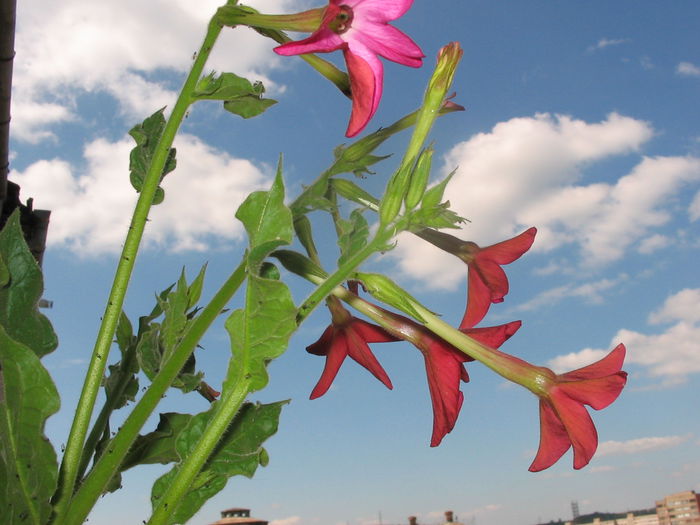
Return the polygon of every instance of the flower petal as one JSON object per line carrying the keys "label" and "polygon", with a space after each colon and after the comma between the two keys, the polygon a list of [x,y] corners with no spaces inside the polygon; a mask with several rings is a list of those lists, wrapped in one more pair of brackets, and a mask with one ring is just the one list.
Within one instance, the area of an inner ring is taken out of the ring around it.
{"label": "flower petal", "polygon": [[346,132],[346,136],[353,137],[362,131],[376,111],[381,97],[383,77],[383,66],[376,56],[360,47],[363,57],[356,53],[351,49],[344,49],[344,55],[348,68],[352,98],[352,109],[349,123]]}
{"label": "flower petal", "polygon": [[516,260],[529,250],[533,243],[537,232],[536,228],[532,227],[515,237],[487,247],[482,249],[479,255],[481,257],[490,259],[501,265],[511,263]]}
{"label": "flower petal", "polygon": [[560,375],[559,379],[563,381],[574,381],[602,377],[616,373],[620,371],[624,361],[626,350],[624,344],[618,344],[608,355],[596,362],[573,371]]}
{"label": "flower petal", "polygon": [[413,40],[395,27],[389,25],[364,22],[355,20],[350,30],[343,35],[343,39],[349,42],[355,41],[360,42],[373,52],[389,60],[411,67],[420,67],[424,56],[421,50]]}
{"label": "flower petal", "polygon": [[412,5],[413,0],[331,0],[332,3],[338,5],[346,5],[352,8],[357,16],[358,12],[361,16],[370,18],[377,21],[384,22],[394,20],[400,17],[408,11]]}
{"label": "flower petal", "polygon": [[287,56],[312,53],[321,53],[332,52],[347,46],[346,42],[341,39],[336,33],[324,28],[314,33],[305,39],[288,42],[274,48],[275,52],[280,55]]}
{"label": "flower petal", "polygon": [[598,411],[608,406],[617,399],[626,383],[627,372],[618,372],[609,376],[593,379],[570,382],[559,383],[558,387],[567,394],[567,396],[580,403],[587,404]]}
{"label": "flower petal", "polygon": [[598,442],[598,437],[596,429],[588,412],[582,404],[572,399],[559,387],[555,386],[550,393],[550,399],[557,414],[565,427],[574,450],[574,469],[581,469],[589,463],[596,451]]}
{"label": "flower petal", "polygon": [[468,289],[467,306],[462,320],[459,327],[460,330],[474,327],[477,324],[484,318],[491,304],[491,292],[477,271],[475,271],[470,267],[468,271]]}
{"label": "flower petal", "polygon": [[352,325],[345,331],[348,355],[358,363],[370,372],[388,388],[393,390],[393,386],[387,374],[374,355],[368,345],[357,332],[355,332]]}
{"label": "flower petal", "polygon": [[[492,348],[498,348],[513,335],[515,334],[522,325],[522,321],[515,321],[509,323],[492,327],[486,327],[465,329],[461,329],[462,332],[483,344]],[[469,360],[473,360],[471,357]]]}
{"label": "flower petal", "polygon": [[528,470],[532,472],[537,472],[548,468],[558,461],[565,452],[570,448],[571,444],[567,431],[563,424],[548,401],[544,399],[540,399],[539,410],[540,408],[540,441],[538,451],[536,456]]}
{"label": "flower petal", "polygon": [[326,359],[323,372],[319,380],[310,395],[310,399],[315,399],[323,395],[328,391],[348,353],[347,342],[344,337],[336,337],[333,342],[326,355]]}

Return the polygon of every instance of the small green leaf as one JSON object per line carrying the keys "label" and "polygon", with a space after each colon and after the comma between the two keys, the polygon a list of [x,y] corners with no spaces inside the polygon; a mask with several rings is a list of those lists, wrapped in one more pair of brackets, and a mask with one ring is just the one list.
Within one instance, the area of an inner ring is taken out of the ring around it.
{"label": "small green leaf", "polygon": [[270,191],[257,191],[250,194],[237,210],[236,216],[244,225],[249,237],[249,244],[248,265],[255,274],[266,255],[279,246],[291,243],[293,236],[292,212],[284,204],[285,191],[282,176],[282,159],[280,158],[275,179]]}
{"label": "small green leaf", "polygon": [[247,119],[259,115],[278,101],[262,98],[265,91],[263,84],[259,82],[252,83],[248,80],[231,73],[223,73],[218,76],[213,73],[200,79],[193,93],[193,99],[208,100],[224,100],[224,108],[228,111]]}
{"label": "small green leaf", "polygon": [[[237,475],[252,477],[260,464],[267,463],[268,457],[261,445],[277,431],[280,413],[285,401],[265,405],[248,403],[243,406],[234,419],[216,448],[169,520],[169,524],[186,523],[208,499],[223,489],[230,477]],[[195,415],[186,428],[180,432],[176,440],[177,453],[182,458],[190,453],[198,441],[216,409],[214,405],[209,411]],[[179,469],[178,465],[154,483],[151,499],[154,509]]]}
{"label": "small green leaf", "polygon": [[390,279],[382,274],[356,272],[355,278],[362,282],[363,288],[375,298],[384,303],[400,310],[410,315],[421,322],[425,321],[415,308],[414,304],[420,304],[416,299]]}
{"label": "small green leaf", "polygon": [[45,420],[59,410],[59,398],[57,390],[49,374],[40,362],[35,350],[13,339],[0,323],[0,506],[3,523],[43,525],[48,521],[51,511],[50,499],[56,487],[58,472],[56,453],[44,433]]}
{"label": "small green leaf", "polygon": [[369,233],[369,226],[361,211],[356,209],[351,213],[349,221],[341,219],[337,223],[339,230],[338,243],[341,254],[338,260],[338,266],[340,266],[357,252],[366,246]]}
{"label": "small green leaf", "polygon": [[308,257],[298,252],[291,250],[277,250],[269,254],[278,259],[285,268],[295,274],[303,277],[314,276],[325,280],[329,276],[325,271]]}
{"label": "small green leaf", "polygon": [[139,464],[151,464],[158,463],[165,464],[180,461],[175,446],[177,438],[184,428],[188,426],[193,417],[191,414],[169,413],[161,413],[158,425],[154,431],[138,437],[134,443],[120,468],[121,472]]}
{"label": "small green leaf", "polygon": [[346,179],[338,178],[334,178],[329,181],[337,194],[349,200],[371,209],[377,209],[379,204],[379,200],[361,188],[353,182]]}
{"label": "small green leaf", "polygon": [[25,242],[19,220],[19,212],[15,211],[10,217],[0,235],[0,259],[5,270],[5,284],[0,289],[0,323],[12,339],[27,346],[40,358],[53,351],[59,343],[48,318],[40,313],[37,306],[43,292],[43,280],[40,268]]}
{"label": "small green leaf", "polygon": [[260,115],[271,106],[277,103],[277,101],[272,99],[265,99],[252,95],[248,95],[224,102],[224,107],[227,111],[240,116],[246,119]]}
{"label": "small green leaf", "polygon": [[[136,143],[130,154],[130,182],[137,192],[141,191],[146,176],[151,164],[156,147],[165,127],[164,108],[162,108],[128,131]],[[171,147],[161,175],[161,180],[176,167],[176,149]],[[164,190],[159,186],[153,200],[153,204],[160,204],[164,199]]]}

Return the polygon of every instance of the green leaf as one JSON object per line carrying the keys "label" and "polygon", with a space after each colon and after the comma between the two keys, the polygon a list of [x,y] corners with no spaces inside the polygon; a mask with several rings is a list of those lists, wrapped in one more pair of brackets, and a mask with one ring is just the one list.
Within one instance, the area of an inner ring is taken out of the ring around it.
{"label": "green leaf", "polygon": [[[149,316],[140,317],[139,330],[136,345],[136,352],[139,364],[147,377],[152,380],[161,368],[164,362],[168,360],[179,343],[197,311],[195,304],[200,297],[206,268],[206,264],[189,286],[183,269],[177,283],[169,287],[156,297],[157,303]],[[198,389],[205,374],[196,371],[196,360],[193,353],[171,385],[186,393]],[[160,315],[164,317],[161,322],[154,322]]]}
{"label": "green leaf", "polygon": [[[129,135],[135,140],[136,144],[130,154],[130,179],[132,185],[139,193],[143,186],[143,182],[150,167],[155,150],[166,123],[163,112],[165,108],[161,108],[129,131]],[[170,148],[161,176],[161,180],[176,167],[176,148]],[[164,191],[159,185],[153,200],[153,204],[160,204],[164,199]]]}
{"label": "green leaf", "polygon": [[44,433],[45,420],[59,410],[59,395],[51,378],[34,350],[10,337],[2,325],[0,325],[0,506],[3,523],[45,525],[51,513],[50,499],[56,487],[58,471],[56,453]]}
{"label": "green leaf", "polygon": [[261,81],[253,83],[232,73],[223,73],[218,76],[213,73],[200,79],[193,93],[193,100],[224,100],[224,108],[228,111],[247,119],[259,115],[278,101],[262,98],[265,89]]}
{"label": "green leaf", "polygon": [[158,463],[165,464],[180,461],[175,446],[176,440],[184,428],[188,426],[193,417],[191,414],[169,413],[161,413],[158,425],[154,431],[137,438],[121,466],[119,470],[124,471],[139,464],[151,464]]}
{"label": "green leaf", "polygon": [[437,229],[450,228],[459,228],[461,223],[468,221],[451,210],[449,201],[442,202],[444,192],[447,185],[455,172],[454,170],[442,181],[426,191],[421,201],[420,208],[410,214],[410,228],[414,231],[421,228],[433,228]]}
{"label": "green leaf", "polygon": [[363,215],[361,210],[356,209],[352,211],[349,221],[341,219],[338,222],[339,231],[338,242],[341,254],[338,260],[338,266],[342,266],[347,259],[366,246],[369,233],[369,227],[367,222]]}
{"label": "green leaf", "polygon": [[[252,477],[260,464],[267,464],[268,456],[262,444],[277,431],[281,409],[286,401],[266,405],[246,403],[237,414],[216,448],[195,480],[192,486],[168,521],[169,524],[186,523],[208,499],[223,489],[230,477],[237,475]],[[186,457],[194,448],[216,409],[214,405],[209,411],[195,415],[186,428],[179,433],[176,440],[176,451],[181,458]],[[155,482],[151,497],[154,509],[167,489],[171,481],[178,472],[178,465]]]}
{"label": "green leaf", "polygon": [[290,336],[296,329],[296,309],[289,289],[283,282],[250,275],[246,294],[245,309],[234,311],[224,324],[229,333],[233,355],[223,387],[225,391],[243,377],[250,378],[250,392],[264,388],[268,381],[267,364],[286,350]]}
{"label": "green leaf", "polygon": [[293,227],[291,211],[284,204],[285,191],[282,176],[282,160],[280,156],[275,179],[270,191],[257,191],[250,194],[237,210],[236,216],[244,225],[249,237],[248,267],[256,274],[264,258],[278,246],[290,244],[293,237]]}
{"label": "green leaf", "polygon": [[40,268],[25,242],[19,220],[19,212],[15,211],[10,217],[0,235],[0,261],[5,269],[2,273],[4,284],[0,288],[0,323],[12,339],[27,346],[40,358],[53,351],[59,343],[48,319],[40,313],[37,306],[43,292],[43,280]]}
{"label": "green leaf", "polygon": [[254,117],[262,113],[277,102],[276,100],[261,98],[251,95],[224,102],[224,107],[227,111],[240,116],[246,119]]}
{"label": "green leaf", "polygon": [[400,310],[410,315],[421,322],[425,322],[414,306],[420,302],[386,276],[381,274],[357,272],[355,276],[357,280],[361,281],[364,289],[374,297],[384,303]]}

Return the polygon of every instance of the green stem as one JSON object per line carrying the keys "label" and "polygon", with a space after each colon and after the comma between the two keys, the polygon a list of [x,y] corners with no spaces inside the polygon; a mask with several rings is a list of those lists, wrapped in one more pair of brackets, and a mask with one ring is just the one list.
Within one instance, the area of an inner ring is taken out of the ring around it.
{"label": "green stem", "polygon": [[110,293],[70,432],[60,470],[58,488],[54,499],[55,507],[54,523],[59,524],[68,518],[66,512],[70,504],[75,485],[86,435],[107,362],[107,359],[119,318],[139,247],[153,200],[176,133],[192,101],[191,95],[202,73],[205,63],[222,28],[213,18],[208,27],[207,33],[158,143],[134,211]]}
{"label": "green stem", "polygon": [[85,472],[96,449],[98,443],[108,425],[111,414],[115,409],[116,402],[123,396],[125,389],[133,377],[129,372],[136,357],[136,350],[134,345],[129,350],[129,354],[123,357],[118,373],[120,374],[120,381],[112,395],[107,398],[85,442],[81,459],[76,479],[80,482]]}
{"label": "green stem", "polygon": [[111,479],[119,470],[120,466],[142,427],[150,416],[186,362],[202,336],[216,319],[243,282],[246,276],[245,263],[241,262],[212,299],[194,320],[169,359],[162,367],[143,396],[135,406],[126,420],[97,462],[75,495],[62,524],[69,525],[77,525],[81,524]]}
{"label": "green stem", "polygon": [[358,266],[374,253],[384,248],[393,236],[396,230],[389,228],[385,228],[378,231],[373,239],[365,247],[358,251],[349,258],[333,273],[320,283],[317,287],[301,305],[298,310],[297,319],[297,324],[301,324],[323,299],[352,274]]}
{"label": "green stem", "polygon": [[219,442],[248,395],[251,380],[241,373],[234,383],[234,388],[228,392],[224,392],[223,396],[216,404],[216,410],[206,427],[195,448],[184,459],[177,473],[170,483],[166,491],[161,498],[147,525],[167,525],[170,517],[184,497],[195,479]]}

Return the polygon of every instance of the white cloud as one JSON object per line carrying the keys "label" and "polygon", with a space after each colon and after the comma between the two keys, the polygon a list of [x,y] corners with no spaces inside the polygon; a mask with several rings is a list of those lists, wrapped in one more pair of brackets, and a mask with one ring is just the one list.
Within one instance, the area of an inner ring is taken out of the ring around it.
{"label": "white cloud", "polygon": [[606,441],[599,444],[596,454],[599,457],[608,455],[631,454],[636,454],[642,452],[646,452],[666,449],[675,447],[687,441],[691,436],[673,436],[651,437],[640,438],[626,441]]}
{"label": "white cloud", "polygon": [[627,38],[613,39],[605,38],[601,38],[597,43],[588,47],[586,51],[591,52],[603,49],[609,47],[631,42],[631,39]]}
{"label": "white cloud", "polygon": [[556,357],[548,361],[547,366],[557,373],[563,373],[581,368],[602,359],[610,350],[604,350],[587,348],[578,352],[574,352]]}
{"label": "white cloud", "polygon": [[597,281],[580,284],[568,284],[547,290],[537,295],[533,298],[517,307],[515,311],[529,311],[534,310],[542,306],[551,306],[562,300],[574,297],[581,298],[590,303],[597,304],[603,302],[603,294],[628,279],[626,274],[622,274],[614,279],[605,278]]}
{"label": "white cloud", "polygon": [[700,323],[700,289],[684,289],[677,293],[668,297],[660,309],[652,313],[649,317],[650,324],[670,323],[678,321],[682,321],[688,323]]}
{"label": "white cloud", "polygon": [[686,76],[700,76],[700,67],[692,63],[688,62],[680,62],[677,66],[676,71],[678,74]]}
{"label": "white cloud", "polygon": [[[82,91],[107,93],[118,99],[122,111],[127,115],[143,117],[173,100],[176,94],[165,85],[150,78],[150,74],[167,70],[182,73],[190,67],[193,53],[199,48],[209,19],[221,4],[221,0],[202,0],[195,2],[184,0],[153,0],[146,2],[127,0],[116,2],[109,0],[65,0],[58,2],[40,0],[18,3],[16,46],[17,54],[14,62],[13,131],[16,137],[35,142],[52,136],[46,125],[75,118],[75,98]],[[270,50],[276,44],[249,30],[225,28],[210,58],[207,68],[222,71],[234,70],[240,74],[266,79],[265,73],[282,62]],[[266,12],[288,12],[301,2],[294,0],[257,0],[249,3]]]}
{"label": "white cloud", "polygon": [[654,234],[642,240],[638,247],[638,251],[643,254],[649,254],[657,251],[667,247],[672,241],[666,236],[659,234]]}
{"label": "white cloud", "polygon": [[298,525],[302,523],[301,517],[297,516],[293,516],[286,518],[282,519],[272,520],[269,525]]}
{"label": "white cloud", "polygon": [[[644,242],[647,237],[656,234],[653,230],[671,219],[672,215],[665,207],[685,186],[700,179],[700,157],[644,157],[626,174],[610,174],[609,182],[583,182],[585,168],[598,161],[635,152],[654,135],[650,124],[614,113],[601,122],[591,123],[560,115],[538,114],[532,117],[515,118],[498,124],[489,132],[477,134],[458,144],[445,157],[444,174],[459,167],[445,194],[455,211],[471,220],[458,235],[486,246],[515,235],[530,226],[537,226],[538,234],[532,250],[541,252],[567,246],[580,249],[580,265],[596,268],[621,258],[630,247]],[[394,253],[402,270],[409,275],[425,281],[439,272],[440,281],[430,283],[436,287],[449,288],[465,276],[464,265],[457,259],[430,247],[413,236],[404,235]]]}
{"label": "white cloud", "polygon": [[700,192],[697,192],[690,206],[688,211],[690,220],[694,222],[700,219]]}
{"label": "white cloud", "polygon": [[[37,161],[21,172],[12,172],[12,179],[21,185],[23,198],[34,197],[35,207],[52,210],[48,246],[64,246],[83,256],[117,252],[121,247],[137,196],[128,179],[129,153],[134,143],[129,138],[114,143],[99,139],[87,144],[84,151],[85,167],[78,171],[61,159]],[[180,135],[175,143],[178,153],[178,166],[163,181],[166,197],[164,203],[152,208],[145,234],[146,245],[163,246],[173,250],[205,250],[211,248],[214,241],[231,240],[241,237],[242,227],[234,217],[235,210],[249,192],[269,185],[270,180],[262,171],[247,160],[237,159],[208,146],[198,139],[188,135]]]}
{"label": "white cloud", "polygon": [[669,297],[661,307],[650,315],[649,320],[651,324],[668,323],[672,325],[664,331],[656,334],[646,334],[622,328],[612,339],[608,349],[587,349],[557,357],[549,361],[548,365],[557,372],[561,372],[579,368],[598,360],[607,354],[609,350],[621,342],[625,344],[627,351],[626,364],[636,364],[645,368],[649,376],[662,380],[661,386],[672,386],[686,381],[688,376],[700,372],[700,289],[685,289]]}

